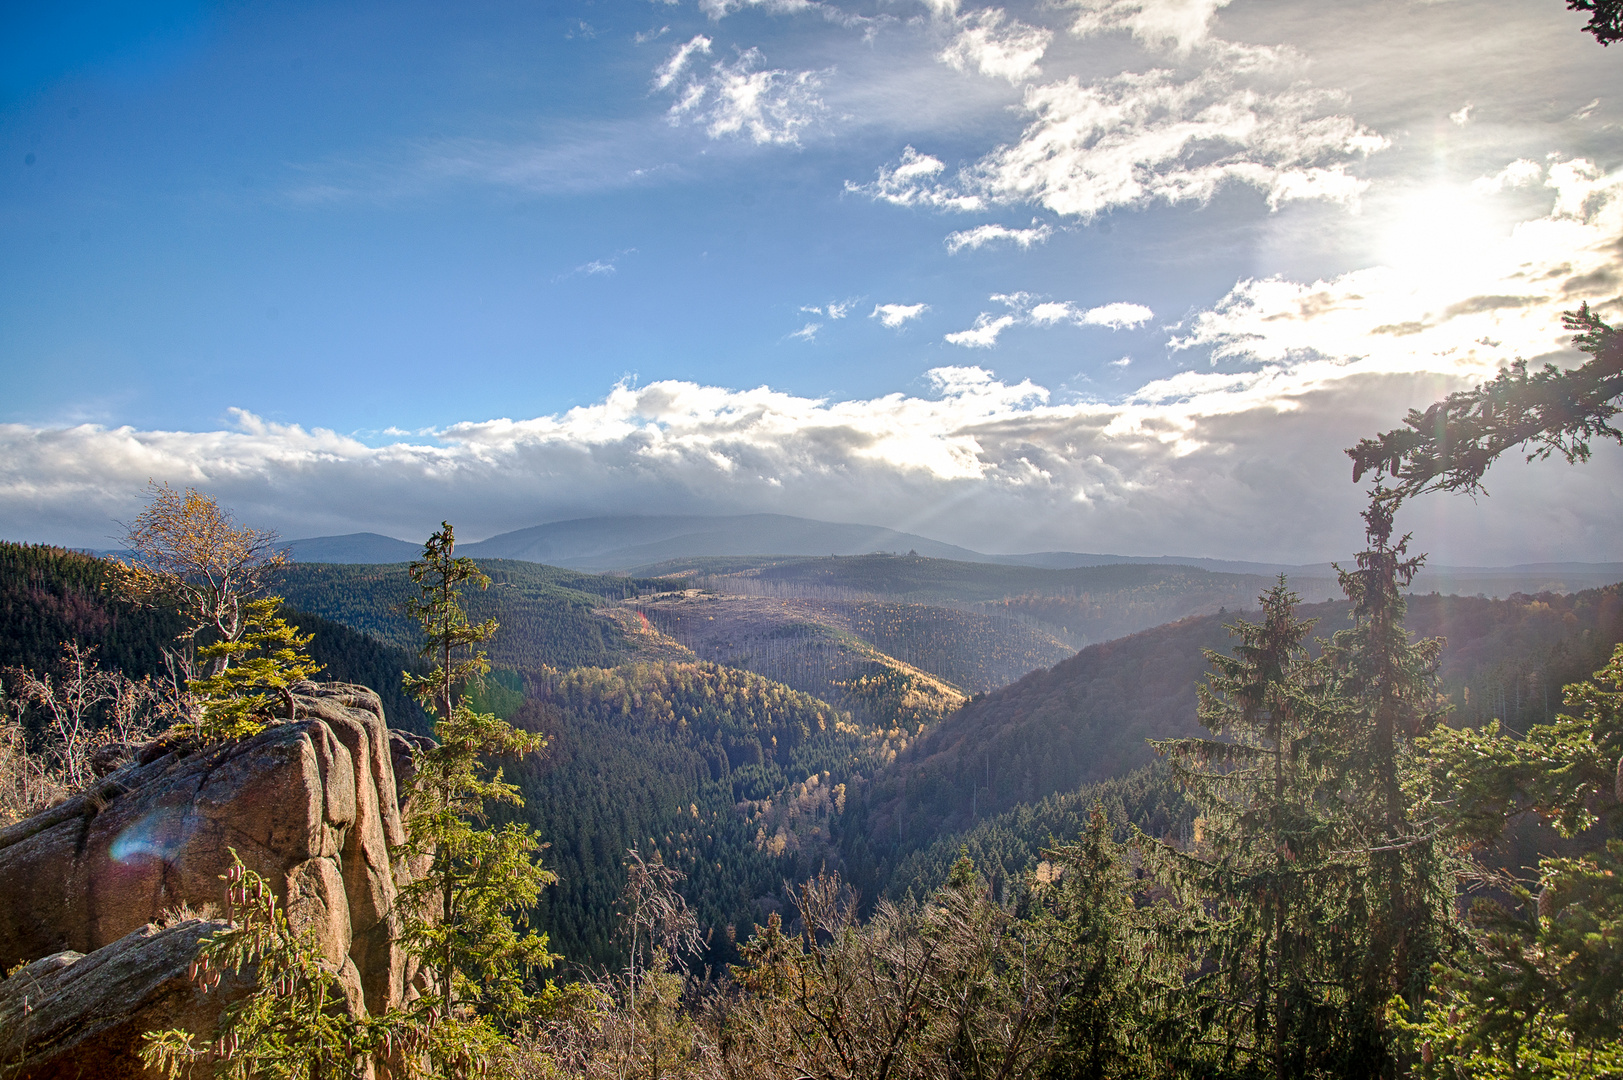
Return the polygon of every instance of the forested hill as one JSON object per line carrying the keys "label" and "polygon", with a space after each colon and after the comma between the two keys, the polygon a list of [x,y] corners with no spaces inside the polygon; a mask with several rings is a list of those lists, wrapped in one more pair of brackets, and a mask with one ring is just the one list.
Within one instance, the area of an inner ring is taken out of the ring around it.
{"label": "forested hill", "polygon": [[615,937],[615,901],[625,883],[624,858],[633,845],[650,857],[655,851],[688,876],[683,891],[707,929],[717,932],[714,956],[727,959],[726,928],[743,935],[783,902],[783,883],[840,866],[830,838],[852,782],[907,745],[908,733],[862,726],[825,702],[746,671],[703,662],[639,664],[552,673],[532,682],[533,698],[513,718],[514,723],[549,736],[548,751],[506,768],[526,799],[521,814],[550,842],[547,864],[559,873],[559,883],[545,894],[541,916],[555,948],[582,967],[620,963],[624,944]]}
{"label": "forested hill", "polygon": [[[479,560],[479,566],[493,581],[487,590],[468,589],[465,595],[469,616],[474,622],[495,616],[502,630],[487,648],[491,661],[499,667],[522,670],[542,667],[612,666],[630,657],[636,650],[622,624],[597,612],[609,605],[644,592],[680,587],[680,582],[587,574],[534,563],[508,560]],[[275,586],[293,607],[342,623],[398,647],[414,649],[421,634],[405,603],[417,594],[404,564],[294,564],[281,573]]]}
{"label": "forested hill", "polygon": [[112,599],[104,591],[107,564],[101,559],[56,547],[0,542],[0,667],[25,666],[39,670],[56,662],[62,642],[75,641],[98,650],[99,661],[137,677],[162,671],[161,651],[183,629],[179,617],[170,612],[144,609]]}
{"label": "forested hill", "polygon": [[851,663],[866,664],[878,659],[910,666],[968,694],[1008,684],[1028,672],[1071,656],[1075,650],[1039,630],[1007,620],[937,606],[735,596],[690,591],[636,600],[635,609],[666,634],[699,657],[746,668],[830,700],[837,700],[853,675]]}
{"label": "forested hill", "polygon": [[[1201,734],[1195,715],[1195,686],[1207,669],[1203,648],[1227,652],[1232,639],[1223,626],[1243,613],[1195,617],[1083,650],[1072,658],[977,699],[929,731],[869,784],[842,824],[842,849],[872,889],[911,852],[973,827],[978,820],[1146,766],[1154,757],[1145,740]],[[1498,600],[1434,596],[1411,597],[1407,626],[1415,635],[1447,637],[1440,675],[1460,722],[1475,724],[1496,715],[1517,731],[1548,719],[1560,706],[1560,688],[1597,670],[1623,636],[1623,585],[1568,595],[1553,594]],[[1318,619],[1317,633],[1324,637],[1348,625],[1347,603],[1304,604],[1302,615]]]}
{"label": "forested hill", "polygon": [[1034,804],[1023,804],[993,816],[981,818],[966,832],[944,834],[908,855],[884,874],[880,892],[898,900],[906,895],[925,896],[946,880],[954,863],[966,854],[1000,899],[1006,899],[1042,861],[1044,850],[1073,841],[1085,831],[1091,811],[1097,804],[1112,823],[1117,841],[1128,840],[1131,826],[1151,837],[1187,846],[1195,813],[1163,761],[1149,766],[1069,792],[1053,794]]}
{"label": "forested hill", "polygon": [[[105,591],[107,563],[99,558],[55,547],[0,542],[0,667],[23,666],[42,673],[53,668],[61,655],[61,643],[74,640],[97,649],[97,662],[136,678],[165,674],[161,650],[172,643],[183,626],[177,615],[167,609],[138,607],[113,598]],[[426,733],[430,724],[421,707],[402,690],[401,671],[420,669],[415,650],[390,645],[336,622],[298,610],[283,610],[288,620],[314,636],[308,652],[325,669],[318,678],[357,683],[374,689],[382,699],[390,725]]]}

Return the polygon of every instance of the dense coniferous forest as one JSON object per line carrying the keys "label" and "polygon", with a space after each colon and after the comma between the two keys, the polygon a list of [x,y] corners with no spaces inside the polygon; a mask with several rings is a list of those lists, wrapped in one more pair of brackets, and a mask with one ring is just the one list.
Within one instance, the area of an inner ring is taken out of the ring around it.
{"label": "dense coniferous forest", "polygon": [[1133,829],[1155,838],[1186,845],[1190,837],[1196,812],[1160,761],[1150,766],[978,819],[968,831],[944,833],[889,867],[880,867],[872,891],[898,899],[908,894],[923,897],[941,887],[960,858],[968,857],[996,895],[1012,898],[1048,860],[1045,852],[1071,842],[1086,831],[1094,806],[1102,807],[1116,841],[1127,842]]}
{"label": "dense coniferous forest", "polygon": [[[44,673],[59,663],[62,642],[75,641],[97,648],[96,662],[136,678],[164,676],[163,648],[172,645],[183,624],[171,609],[133,605],[108,594],[107,562],[92,556],[55,547],[0,542],[0,667],[23,667]],[[401,687],[400,672],[421,668],[416,649],[391,645],[343,623],[298,610],[286,610],[286,618],[312,637],[310,656],[324,669],[319,678],[368,686],[378,692],[392,724],[406,730],[426,732],[430,725],[422,709]]]}
{"label": "dense coniferous forest", "polygon": [[749,672],[704,662],[625,665],[614,669],[582,668],[535,679],[532,699],[513,719],[519,726],[547,734],[548,752],[509,767],[525,798],[524,816],[552,843],[548,859],[561,878],[544,903],[543,922],[563,954],[576,964],[615,964],[623,959],[624,944],[616,939],[615,899],[625,885],[624,853],[634,846],[688,875],[684,892],[704,927],[724,934],[713,943],[716,956],[726,957],[726,932],[747,935],[753,922],[781,906],[782,883],[839,864],[831,833],[844,807],[848,786],[908,739],[905,732],[859,726],[842,710]]}
{"label": "dense coniferous forest", "polygon": [[40,668],[56,662],[63,641],[75,641],[98,650],[99,662],[122,669],[135,678],[163,671],[162,650],[181,631],[181,620],[170,611],[145,609],[113,599],[106,594],[106,563],[100,559],[61,548],[0,542],[0,666],[19,665]]}

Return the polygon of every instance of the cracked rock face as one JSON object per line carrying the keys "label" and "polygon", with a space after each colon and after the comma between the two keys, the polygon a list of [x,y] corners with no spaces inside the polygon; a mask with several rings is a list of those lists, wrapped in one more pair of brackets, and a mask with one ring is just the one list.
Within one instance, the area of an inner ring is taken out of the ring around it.
{"label": "cracked rock face", "polygon": [[[83,953],[62,971],[88,967],[109,947],[127,950],[140,934],[164,936],[151,925],[183,903],[198,911],[223,907],[223,875],[231,863],[230,848],[271,884],[295,925],[314,928],[353,1008],[377,1014],[401,1003],[412,973],[392,937],[392,905],[407,868],[391,865],[390,849],[404,841],[395,764],[409,762],[412,740],[387,730],[380,701],[371,690],[354,685],[302,683],[295,688],[300,720],[280,723],[249,739],[208,748],[157,741],[84,794],[0,832],[0,972],[25,962]],[[170,973],[182,978],[195,950],[191,950]]]}
{"label": "cracked rock face", "polygon": [[204,994],[187,979],[187,967],[203,939],[225,923],[189,918],[170,927],[144,926],[87,956],[75,951],[62,951],[33,962],[0,983],[0,1075],[12,1080],[78,1080],[82,1078],[131,1078],[144,1076],[139,1056],[144,1032],[178,1027],[198,1031],[211,1031],[223,1002],[239,996],[248,988],[242,980],[227,977],[215,992]]}

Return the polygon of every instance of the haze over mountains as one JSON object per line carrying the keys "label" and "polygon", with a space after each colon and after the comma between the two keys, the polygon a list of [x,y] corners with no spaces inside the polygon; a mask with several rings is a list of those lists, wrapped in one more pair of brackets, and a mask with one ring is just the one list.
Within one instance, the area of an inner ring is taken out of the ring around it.
{"label": "haze over mountains", "polygon": [[[461,553],[477,558],[522,560],[593,572],[669,572],[673,561],[726,556],[826,557],[890,552],[969,562],[1062,569],[1124,564],[1154,564],[1188,566],[1224,573],[1273,575],[1285,572],[1294,582],[1333,582],[1336,574],[1330,562],[1298,565],[1173,555],[1148,556],[1060,551],[1029,553],[984,553],[916,534],[873,525],[830,522],[778,514],[723,516],[671,515],[593,517],[546,523],[459,545]],[[1415,591],[1503,597],[1518,592],[1571,592],[1623,580],[1623,563],[1559,562],[1494,567],[1430,566],[1414,581]],[[409,561],[421,555],[421,545],[372,532],[297,539],[286,544],[296,561],[332,563],[388,563]]]}

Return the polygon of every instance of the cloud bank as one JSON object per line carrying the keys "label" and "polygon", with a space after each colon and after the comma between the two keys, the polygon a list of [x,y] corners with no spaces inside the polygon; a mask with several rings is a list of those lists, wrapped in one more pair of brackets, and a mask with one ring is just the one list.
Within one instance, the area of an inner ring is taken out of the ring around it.
{"label": "cloud bank", "polygon": [[[165,432],[83,425],[59,430],[0,425],[0,513],[14,538],[106,546],[149,477],[208,489],[247,520],[299,535],[375,530],[413,538],[447,517],[475,536],[583,514],[766,510],[911,528],[986,550],[1063,549],[1299,560],[1345,557],[1356,544],[1359,497],[1339,448],[1458,384],[1455,379],[1314,362],[1227,384],[1152,383],[1122,404],[1056,403],[1042,386],[1001,381],[980,367],[946,367],[929,372],[930,393],[831,403],[760,388],[740,391],[677,381],[617,387],[598,403],[555,416],[456,424],[425,440],[372,445],[333,432],[269,423],[240,412],[231,431]],[[1560,557],[1618,557],[1623,455],[1605,449],[1589,468],[1500,466],[1488,478],[1497,498],[1477,503],[1441,500],[1421,507],[1421,543],[1457,562],[1508,562]]]}

